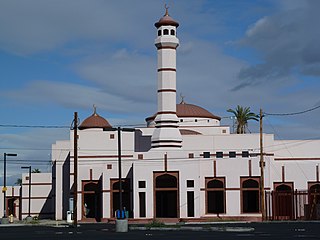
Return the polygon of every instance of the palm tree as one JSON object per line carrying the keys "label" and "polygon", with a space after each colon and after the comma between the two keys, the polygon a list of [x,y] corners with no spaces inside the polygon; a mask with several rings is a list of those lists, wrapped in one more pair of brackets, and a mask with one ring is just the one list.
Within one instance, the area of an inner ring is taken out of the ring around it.
{"label": "palm tree", "polygon": [[36,168],[32,170],[32,173],[41,173],[40,169]]}
{"label": "palm tree", "polygon": [[22,179],[20,178],[18,178],[15,183],[15,185],[20,185],[21,187],[22,183]]}
{"label": "palm tree", "polygon": [[259,116],[254,113],[250,111],[250,107],[242,107],[239,104],[235,110],[231,109],[228,109],[227,112],[233,113],[236,119],[237,130],[237,134],[244,134],[246,133],[246,129],[248,125],[248,121],[251,120],[259,121]]}

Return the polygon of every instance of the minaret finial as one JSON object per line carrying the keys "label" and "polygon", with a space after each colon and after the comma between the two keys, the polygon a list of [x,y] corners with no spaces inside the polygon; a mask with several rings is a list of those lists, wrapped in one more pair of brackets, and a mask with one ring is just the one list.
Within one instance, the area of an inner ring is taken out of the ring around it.
{"label": "minaret finial", "polygon": [[96,105],[94,103],[93,106],[94,111],[93,115],[97,115],[96,109]]}
{"label": "minaret finial", "polygon": [[181,94],[183,93],[180,93],[181,100],[180,104],[185,104],[184,98],[186,97]]}
{"label": "minaret finial", "polygon": [[168,12],[169,6],[168,8],[167,4],[165,4],[165,10],[166,8],[165,16],[169,16]]}

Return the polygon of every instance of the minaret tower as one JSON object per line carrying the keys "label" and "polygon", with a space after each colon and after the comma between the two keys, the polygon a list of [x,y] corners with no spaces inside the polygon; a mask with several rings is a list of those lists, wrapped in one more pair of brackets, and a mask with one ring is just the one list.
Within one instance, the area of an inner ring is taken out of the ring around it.
{"label": "minaret tower", "polygon": [[168,7],[167,6],[165,15],[157,22],[154,24],[157,29],[157,37],[155,41],[155,46],[157,47],[158,63],[157,67],[158,75],[158,109],[156,119],[155,117],[156,128],[152,136],[152,148],[167,148],[174,149],[181,148],[182,144],[182,138],[178,126],[178,118],[176,114],[176,49],[179,44],[179,40],[176,36],[176,30],[179,25],[180,24],[170,17],[168,13]]}

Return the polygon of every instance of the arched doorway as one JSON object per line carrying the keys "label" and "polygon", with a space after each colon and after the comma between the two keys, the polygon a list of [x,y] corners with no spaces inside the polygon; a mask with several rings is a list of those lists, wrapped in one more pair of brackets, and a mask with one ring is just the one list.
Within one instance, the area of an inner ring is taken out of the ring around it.
{"label": "arched doorway", "polygon": [[292,184],[280,184],[278,185],[277,185],[274,192],[273,191],[274,215],[276,220],[289,220],[293,219],[293,192],[293,188]]}
{"label": "arched doorway", "polygon": [[[131,190],[131,185],[130,179],[122,179],[122,206],[124,210],[128,211],[129,217],[132,217],[132,213]],[[115,212],[120,209],[120,187],[119,180],[117,179],[111,179],[111,216],[116,217]]]}
{"label": "arched doorway", "polygon": [[313,183],[308,183],[309,187],[308,195],[309,201],[308,208],[309,208],[307,212],[309,214],[305,217],[308,219],[310,219],[314,220],[319,219],[318,211],[317,207],[320,203],[320,184],[319,182],[315,182]]}
{"label": "arched doorway", "polygon": [[241,198],[242,204],[242,212],[245,213],[259,213],[260,211],[260,199],[259,192],[260,194],[259,185],[259,178],[242,178],[241,181],[241,192],[242,200]]}
{"label": "arched doorway", "polygon": [[175,218],[179,217],[179,211],[178,206],[179,208],[178,181],[178,172],[169,172],[167,173],[154,173],[154,184],[155,216],[157,218]]}
{"label": "arched doorway", "polygon": [[206,179],[206,212],[208,213],[212,213],[216,214],[225,213],[225,193],[224,178],[220,178],[222,179]]}
{"label": "arched doorway", "polygon": [[97,221],[100,221],[102,213],[101,208],[102,210],[101,203],[101,192],[100,185],[98,181],[83,181],[82,184],[83,188],[82,195],[82,214],[83,218],[87,219],[89,218],[93,218]]}

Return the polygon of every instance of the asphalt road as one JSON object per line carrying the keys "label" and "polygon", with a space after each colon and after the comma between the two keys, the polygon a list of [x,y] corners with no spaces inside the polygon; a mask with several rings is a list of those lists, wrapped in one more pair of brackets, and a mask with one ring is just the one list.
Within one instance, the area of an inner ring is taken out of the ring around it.
{"label": "asphalt road", "polygon": [[[91,239],[95,240],[102,239],[124,239],[128,240],[133,239],[163,240],[166,239],[190,239],[194,240],[207,239],[221,239],[225,240],[246,239],[270,239],[274,240],[279,239],[320,239],[320,222],[297,222],[283,223],[259,223],[239,224],[235,223],[226,225],[224,224],[205,226],[203,231],[180,230],[160,231],[150,231],[152,230],[141,231],[137,230],[126,233],[118,233],[114,232],[114,226],[103,224],[84,224],[76,229],[67,227],[30,226],[19,226],[0,227],[0,239],[42,239],[46,240],[53,239]],[[220,230],[213,231],[209,228],[212,227]],[[246,229],[251,229],[250,231],[246,231]]]}

